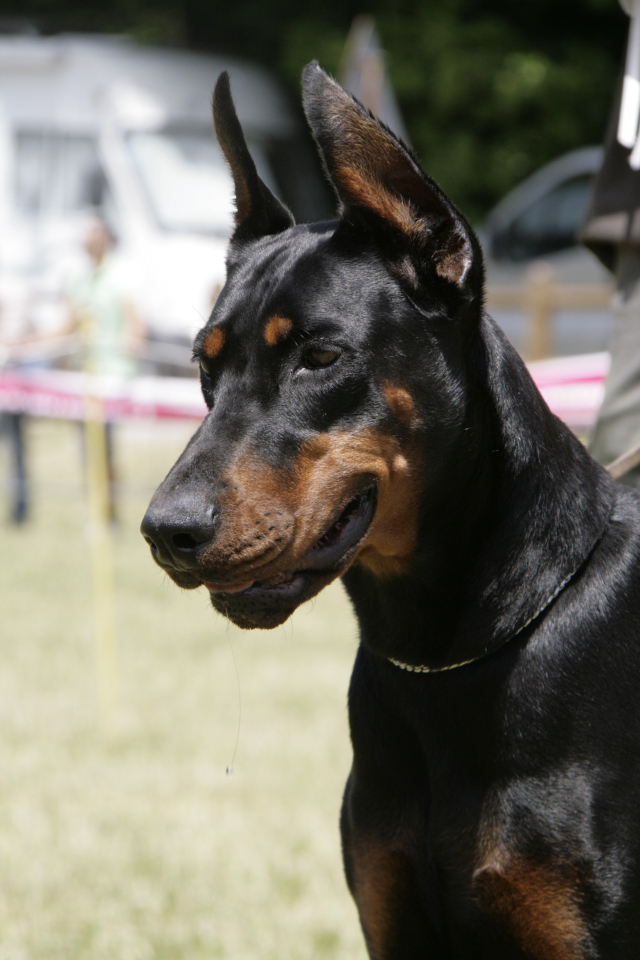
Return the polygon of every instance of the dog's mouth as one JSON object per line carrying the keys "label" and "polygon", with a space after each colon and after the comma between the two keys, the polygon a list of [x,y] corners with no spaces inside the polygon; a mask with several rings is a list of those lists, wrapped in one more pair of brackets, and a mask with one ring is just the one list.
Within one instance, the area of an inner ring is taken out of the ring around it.
{"label": "dog's mouth", "polygon": [[330,580],[344,571],[368,529],[375,511],[376,501],[376,486],[371,486],[363,493],[352,499],[309,551],[286,571],[263,580],[250,581],[232,585],[202,581],[212,595],[214,604],[227,612],[230,604],[234,608],[238,601],[279,601],[296,605],[314,595]]}

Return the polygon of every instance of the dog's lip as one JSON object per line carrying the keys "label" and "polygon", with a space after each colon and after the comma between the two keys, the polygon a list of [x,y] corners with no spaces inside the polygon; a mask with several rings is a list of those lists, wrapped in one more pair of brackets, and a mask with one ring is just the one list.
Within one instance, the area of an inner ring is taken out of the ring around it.
{"label": "dog's lip", "polygon": [[362,493],[351,499],[347,505],[303,558],[284,572],[268,578],[235,584],[220,584],[207,581],[202,582],[211,594],[261,594],[280,595],[284,598],[296,593],[302,589],[305,574],[320,574],[329,572],[337,567],[365,536],[375,511],[376,499],[376,487],[372,484]]}
{"label": "dog's lip", "polygon": [[207,581],[203,581],[203,585],[208,589],[210,593],[222,593],[222,592],[230,594],[239,593],[248,589],[253,585],[254,581],[249,581],[233,585],[225,584],[219,584]]}
{"label": "dog's lip", "polygon": [[371,522],[376,504],[376,485],[370,485],[364,492],[352,498],[316,543],[292,570],[317,570],[323,572],[337,564],[364,536]]}

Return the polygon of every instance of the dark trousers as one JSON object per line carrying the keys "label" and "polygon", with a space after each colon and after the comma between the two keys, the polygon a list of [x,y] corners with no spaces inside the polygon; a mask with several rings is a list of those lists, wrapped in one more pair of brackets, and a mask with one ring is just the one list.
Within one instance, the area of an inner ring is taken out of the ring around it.
{"label": "dark trousers", "polygon": [[27,519],[29,505],[25,461],[25,415],[21,413],[7,413],[2,416],[9,443],[11,464],[10,471],[10,520],[15,523],[20,523]]}

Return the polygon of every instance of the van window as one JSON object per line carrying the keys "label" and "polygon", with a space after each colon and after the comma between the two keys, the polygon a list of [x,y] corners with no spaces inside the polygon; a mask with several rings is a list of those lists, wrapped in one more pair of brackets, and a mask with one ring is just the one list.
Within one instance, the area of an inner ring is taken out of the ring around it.
{"label": "van window", "polygon": [[[198,232],[227,236],[231,233],[233,222],[233,185],[227,164],[210,130],[190,132],[165,130],[160,132],[135,132],[128,135],[128,146],[154,215],[160,227],[169,231]],[[261,179],[278,195],[278,189],[264,152],[259,144],[251,142],[249,146]]]}
{"label": "van window", "polygon": [[17,132],[16,141],[15,197],[17,209],[23,213],[34,214],[45,212],[67,212],[102,206],[106,196],[106,180],[99,158],[95,139],[91,137],[59,134],[43,131]]}
{"label": "van window", "polygon": [[519,261],[548,254],[574,246],[577,242],[576,235],[584,223],[594,175],[586,174],[574,177],[560,184],[538,199],[520,214],[505,228],[494,235],[492,242],[492,254],[497,260],[505,259]]}

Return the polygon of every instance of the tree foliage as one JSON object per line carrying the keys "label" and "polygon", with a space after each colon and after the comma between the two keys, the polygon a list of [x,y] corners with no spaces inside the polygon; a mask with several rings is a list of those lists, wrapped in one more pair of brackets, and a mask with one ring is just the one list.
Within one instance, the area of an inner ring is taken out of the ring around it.
{"label": "tree foliage", "polygon": [[187,46],[194,49],[231,53],[261,62],[278,72],[297,98],[300,69],[314,57],[329,71],[337,73],[349,26],[357,13],[373,14],[386,52],[388,67],[412,141],[426,168],[474,220],[480,218],[505,192],[540,165],[569,149],[601,141],[622,57],[628,21],[615,0],[534,0],[522,3],[505,0],[321,0],[306,6],[291,0],[155,0],[3,0],[0,9],[7,16],[31,17],[45,29],[70,29],[129,32],[142,41]]}

